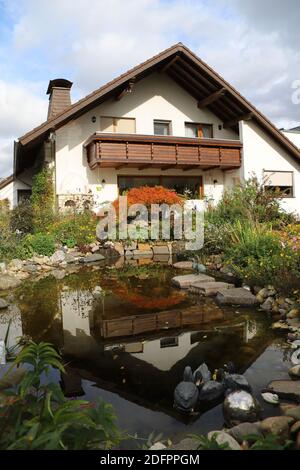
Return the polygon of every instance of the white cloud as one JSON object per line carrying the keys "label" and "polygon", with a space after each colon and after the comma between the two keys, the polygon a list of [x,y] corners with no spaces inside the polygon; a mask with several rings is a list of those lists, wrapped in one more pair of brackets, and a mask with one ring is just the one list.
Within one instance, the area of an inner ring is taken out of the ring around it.
{"label": "white cloud", "polygon": [[[44,94],[48,79],[63,76],[74,81],[72,96],[76,99],[98,87],[115,76],[174,43],[180,41],[185,43],[213,67],[279,126],[296,125],[300,120],[300,107],[292,104],[291,95],[291,83],[300,77],[300,64],[298,48],[300,36],[298,25],[300,6],[299,0],[289,0],[288,5],[276,0],[216,0],[212,3],[205,0],[112,0],[51,0],[5,0],[12,22],[10,42],[0,47],[0,74],[11,79],[0,82],[0,101],[1,109],[5,97],[6,103],[0,117],[0,144],[9,137],[15,138],[43,120],[46,113],[47,100]],[[20,79],[17,83],[10,78],[16,76]],[[26,72],[26,81],[20,82]]]}

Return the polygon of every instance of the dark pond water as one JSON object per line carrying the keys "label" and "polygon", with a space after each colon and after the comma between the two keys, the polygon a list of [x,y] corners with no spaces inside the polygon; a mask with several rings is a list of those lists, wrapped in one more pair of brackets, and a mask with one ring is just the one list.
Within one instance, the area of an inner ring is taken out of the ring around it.
{"label": "dark pond water", "polygon": [[[129,265],[122,268],[108,267],[82,268],[60,280],[50,277],[34,282],[26,282],[14,295],[14,303],[9,312],[0,314],[0,338],[5,330],[9,317],[13,319],[10,342],[19,335],[28,335],[37,341],[46,340],[55,344],[60,350],[67,365],[68,375],[58,378],[67,396],[86,396],[90,401],[100,397],[113,405],[121,428],[140,437],[148,436],[152,431],[177,440],[186,432],[203,432],[221,427],[223,423],[221,407],[217,406],[210,410],[202,410],[193,417],[182,416],[173,409],[173,390],[180,380],[185,366],[189,365],[194,369],[205,361],[212,371],[233,360],[240,372],[245,372],[256,394],[273,378],[286,377],[289,363],[283,343],[269,328],[270,322],[264,313],[248,309],[219,308],[212,299],[203,299],[170,287],[170,279],[176,274],[171,267],[158,265],[135,266]],[[265,415],[270,414],[271,406],[264,404]]]}

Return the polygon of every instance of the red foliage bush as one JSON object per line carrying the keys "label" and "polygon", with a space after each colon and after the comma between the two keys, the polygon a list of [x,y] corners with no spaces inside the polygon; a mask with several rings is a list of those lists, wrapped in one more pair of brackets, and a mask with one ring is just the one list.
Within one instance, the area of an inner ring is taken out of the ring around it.
{"label": "red foliage bush", "polygon": [[[171,205],[176,204],[183,205],[183,199],[173,190],[168,189],[161,186],[150,187],[148,186],[142,186],[144,187],[134,188],[130,189],[126,195],[127,197],[127,203],[128,207],[134,204],[143,204],[148,207],[152,204],[163,204],[163,203]],[[114,201],[114,206],[117,211],[119,207],[119,199]]]}

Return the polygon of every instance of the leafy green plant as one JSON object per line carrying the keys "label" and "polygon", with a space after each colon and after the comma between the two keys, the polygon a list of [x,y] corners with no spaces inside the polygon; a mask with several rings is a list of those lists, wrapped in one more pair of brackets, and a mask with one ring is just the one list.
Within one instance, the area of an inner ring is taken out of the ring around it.
{"label": "leafy green plant", "polygon": [[242,223],[239,221],[231,226],[229,242],[224,250],[225,259],[237,276],[252,285],[265,285],[272,282],[275,277],[279,274],[283,266],[288,266],[292,267],[294,263],[294,255],[288,247],[284,247],[281,242],[279,236],[272,231],[268,225],[260,224]]}
{"label": "leafy green plant", "polygon": [[233,223],[238,220],[243,221],[249,221],[255,223],[263,223],[270,222],[275,226],[279,228],[295,221],[293,214],[289,214],[282,209],[280,205],[280,197],[274,192],[265,189],[264,184],[259,182],[255,175],[243,183],[234,187],[231,190],[225,191],[220,201],[216,207],[211,207],[207,215],[207,220],[211,223],[218,226],[224,224]]}
{"label": "leafy green plant", "polygon": [[293,445],[293,441],[289,440],[283,443],[280,443],[277,436],[273,434],[268,434],[268,435],[261,437],[256,436],[258,435],[251,435],[245,436],[245,441],[252,442],[254,443],[249,447],[249,450],[285,450],[290,449]]}
{"label": "leafy green plant", "polygon": [[34,233],[36,234],[27,235],[23,242],[25,244],[23,245],[28,247],[28,251],[37,254],[46,256],[50,256],[54,253],[55,249],[55,241],[53,236],[49,234],[39,233]]}
{"label": "leafy green plant", "polygon": [[52,234],[56,241],[71,248],[77,247],[83,247],[96,240],[96,229],[97,219],[94,214],[88,211],[83,211],[85,212],[62,215],[49,227],[49,233]]}
{"label": "leafy green plant", "polygon": [[197,447],[198,450],[230,450],[229,444],[227,443],[219,444],[217,441],[217,434],[213,434],[211,438],[210,439],[206,436],[202,435],[192,434],[193,435],[189,435],[189,437],[198,441],[199,443]]}
{"label": "leafy green plant", "polygon": [[17,449],[21,450],[40,449],[50,450],[57,449],[90,449],[109,448],[118,443],[120,436],[115,423],[115,417],[110,406],[101,401],[95,405],[84,400],[69,400],[65,398],[59,386],[51,380],[50,373],[53,368],[65,373],[60,357],[51,344],[42,342],[38,344],[30,342],[19,354],[7,374],[11,373],[12,368],[25,366],[28,370],[14,390],[10,387],[0,394],[0,449],[12,450]]}

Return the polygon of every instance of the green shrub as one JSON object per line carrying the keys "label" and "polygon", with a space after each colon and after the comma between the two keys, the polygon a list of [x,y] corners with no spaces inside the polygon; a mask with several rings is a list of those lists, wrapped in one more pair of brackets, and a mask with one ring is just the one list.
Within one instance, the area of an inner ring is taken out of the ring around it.
{"label": "green shrub", "polygon": [[225,259],[237,276],[251,285],[265,285],[272,282],[276,276],[279,276],[283,266],[293,269],[295,262],[295,258],[294,254],[290,248],[282,244],[278,235],[273,233],[269,226],[237,222],[232,226],[230,234],[230,241],[224,251]]}
{"label": "green shrub", "polygon": [[24,246],[27,247],[29,252],[38,254],[39,255],[50,256],[54,253],[55,249],[55,241],[53,236],[48,234],[40,233],[35,234],[27,235],[23,241]]}
{"label": "green shrub", "polygon": [[13,209],[10,216],[10,227],[13,232],[19,231],[24,234],[33,232],[33,210],[30,201],[25,200]]}
{"label": "green shrub", "polygon": [[211,223],[218,226],[224,224],[236,222],[238,220],[243,221],[249,221],[255,223],[265,223],[270,222],[274,226],[279,228],[288,224],[294,222],[294,216],[284,211],[280,206],[280,197],[273,192],[265,189],[263,184],[259,183],[256,177],[253,177],[242,184],[224,193],[221,200],[215,208],[210,208],[206,216],[207,220]]}
{"label": "green shrub", "polygon": [[97,219],[95,215],[88,211],[84,212],[64,215],[60,215],[59,219],[49,227],[49,233],[52,234],[56,241],[71,248],[76,246],[80,247],[84,247],[94,241],[96,237],[96,229]]}
{"label": "green shrub", "polygon": [[0,383],[1,392],[0,403],[1,412],[0,417],[1,428],[0,439],[0,450],[77,450],[110,448],[119,442],[120,435],[115,423],[116,419],[111,407],[104,402],[90,403],[84,400],[68,400],[63,394],[58,384],[51,381],[50,373],[53,368],[61,373],[65,373],[60,356],[49,343],[43,343],[37,344],[31,341],[20,353],[13,364],[14,368],[18,367],[18,379],[13,390],[9,378],[16,372],[9,371],[3,378]]}

